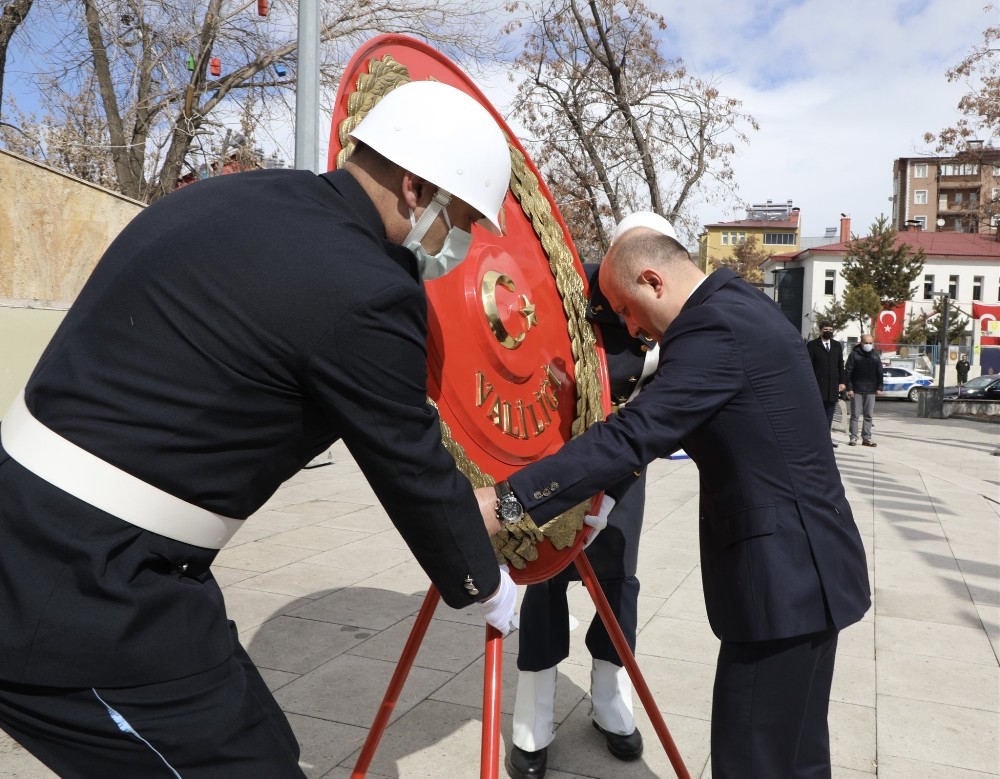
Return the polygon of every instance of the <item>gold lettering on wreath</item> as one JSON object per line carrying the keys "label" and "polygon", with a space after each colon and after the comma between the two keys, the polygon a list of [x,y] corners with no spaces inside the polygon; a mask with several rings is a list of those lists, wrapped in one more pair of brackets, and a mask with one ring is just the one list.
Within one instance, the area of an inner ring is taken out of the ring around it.
{"label": "gold lettering on wreath", "polygon": [[487,417],[503,434],[524,440],[541,435],[553,421],[550,412],[557,411],[559,406],[558,392],[563,384],[547,364],[541,368],[544,375],[537,389],[532,392],[532,397],[518,398],[514,401],[506,400],[500,397],[492,383],[488,382],[484,373],[478,370],[476,374],[476,391],[475,404],[477,408],[485,409]]}

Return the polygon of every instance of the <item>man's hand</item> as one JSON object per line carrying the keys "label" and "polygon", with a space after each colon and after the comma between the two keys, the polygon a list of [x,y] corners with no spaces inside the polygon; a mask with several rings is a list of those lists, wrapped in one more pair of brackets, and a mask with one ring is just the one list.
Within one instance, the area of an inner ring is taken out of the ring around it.
{"label": "man's hand", "polygon": [[500,565],[500,584],[496,591],[487,599],[478,604],[486,622],[498,629],[504,637],[511,631],[515,612],[517,589],[509,574],[509,568],[505,565]]}
{"label": "man's hand", "polygon": [[484,524],[490,537],[494,537],[501,528],[501,525],[496,513],[496,506],[497,498],[495,488],[491,486],[476,489],[474,492],[478,502]]}
{"label": "man's hand", "polygon": [[586,549],[593,543],[600,531],[604,529],[608,523],[608,517],[617,502],[606,493],[602,498],[598,513],[594,515],[589,514],[585,515],[583,520],[584,524],[593,528],[587,539],[583,548]]}
{"label": "man's hand", "polygon": [[846,388],[846,385],[844,384],[839,384],[838,386],[838,390],[839,392],[843,392]]}

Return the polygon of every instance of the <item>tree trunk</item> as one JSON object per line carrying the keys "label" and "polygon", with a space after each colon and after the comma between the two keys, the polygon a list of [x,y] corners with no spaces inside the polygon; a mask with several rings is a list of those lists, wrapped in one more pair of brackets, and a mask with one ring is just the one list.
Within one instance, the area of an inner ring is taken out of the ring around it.
{"label": "tree trunk", "polygon": [[13,0],[11,2],[4,4],[0,13],[0,116],[2,116],[3,87],[6,58],[9,44],[16,30],[24,21],[33,4],[33,0]]}

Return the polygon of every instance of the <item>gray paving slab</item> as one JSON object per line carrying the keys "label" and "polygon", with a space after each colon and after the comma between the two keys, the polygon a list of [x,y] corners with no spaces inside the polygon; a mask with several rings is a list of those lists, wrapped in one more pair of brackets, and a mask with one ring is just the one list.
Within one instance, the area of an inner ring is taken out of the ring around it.
{"label": "gray paving slab", "polygon": [[[980,421],[917,419],[910,403],[879,401],[876,406],[875,448],[849,447],[835,424],[836,458],[867,549],[875,604],[863,621],[842,632],[830,711],[834,779],[987,779],[1000,777],[1000,461],[1000,425]],[[348,778],[428,585],[344,447],[334,446],[331,464],[299,472],[249,521],[219,558],[216,573],[243,641],[288,716],[302,746],[302,768],[311,779]],[[707,623],[701,589],[697,531],[697,470],[689,461],[661,461],[651,465],[639,569],[641,587],[637,659],[692,778],[710,779],[709,726],[712,680],[718,644]],[[477,609],[453,610],[440,604],[368,775],[374,779],[479,776],[485,632]],[[627,765],[613,760],[589,722],[589,658],[582,639],[595,612],[584,587],[570,586],[570,610],[580,624],[571,633],[571,656],[560,666],[556,708],[557,736],[550,749],[548,779],[581,779],[669,777],[675,775],[638,700],[635,713],[648,745],[643,760]],[[0,778],[40,779],[55,776],[6,736],[0,733]],[[509,749],[517,634],[504,645],[500,754]]]}

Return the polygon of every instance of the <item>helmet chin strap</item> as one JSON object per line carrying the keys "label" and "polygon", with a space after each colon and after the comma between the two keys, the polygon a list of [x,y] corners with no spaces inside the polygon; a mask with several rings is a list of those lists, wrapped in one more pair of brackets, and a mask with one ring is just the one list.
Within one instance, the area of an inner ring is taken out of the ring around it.
{"label": "helmet chin strap", "polygon": [[445,209],[452,199],[451,194],[439,187],[433,197],[431,202],[417,221],[414,217],[414,210],[410,210],[411,229],[402,242],[404,246],[413,241],[421,241],[438,215],[444,210],[445,221],[447,226],[451,229],[450,219]]}

